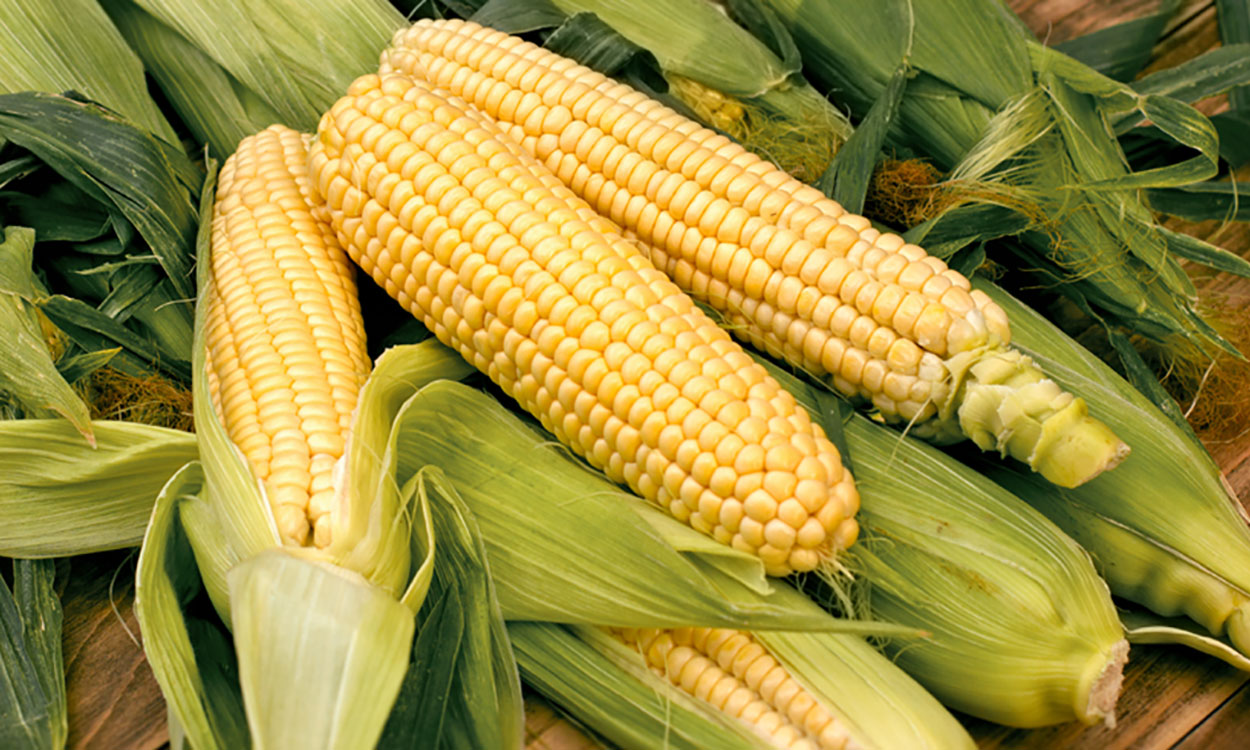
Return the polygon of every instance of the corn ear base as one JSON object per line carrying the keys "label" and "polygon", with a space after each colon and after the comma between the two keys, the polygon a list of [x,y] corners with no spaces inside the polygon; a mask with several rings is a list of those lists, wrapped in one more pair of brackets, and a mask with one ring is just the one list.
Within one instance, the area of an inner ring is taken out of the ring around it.
{"label": "corn ear base", "polygon": [[233,616],[234,641],[238,654],[242,691],[254,748],[361,748],[375,745],[400,688],[412,643],[414,624],[412,611],[387,592],[367,582],[361,575],[342,567],[297,557],[278,548],[256,554],[233,568],[227,576]]}

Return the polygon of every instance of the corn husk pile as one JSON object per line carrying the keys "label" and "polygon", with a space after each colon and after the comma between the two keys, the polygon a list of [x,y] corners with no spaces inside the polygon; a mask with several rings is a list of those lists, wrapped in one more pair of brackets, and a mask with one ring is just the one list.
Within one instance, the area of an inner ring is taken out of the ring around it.
{"label": "corn husk pile", "polygon": [[[0,746],[61,749],[69,733],[55,558],[137,547],[135,583],[142,647],[167,705],[171,744],[201,748],[523,748],[526,691],[539,694],[609,747],[775,748],[774,735],[712,703],[710,684],[655,665],[653,654],[619,635],[734,631],[749,639],[839,739],[823,748],[972,748],[964,717],[1027,728],[1072,722],[1113,727],[1130,644],[1175,643],[1250,671],[1250,526],[1216,464],[1134,343],[1200,362],[1242,356],[1201,314],[1189,263],[1250,276],[1250,262],[1158,222],[1155,209],[1190,219],[1249,219],[1224,171],[1250,158],[1236,143],[1250,131],[1250,16],[1224,8],[1225,48],[1132,82],[1175,6],[1056,49],[1036,42],[1018,18],[991,0],[888,2],[871,14],[843,0],[647,0],[450,0],[435,5],[363,0],[71,0],[57,5],[18,0],[0,10],[0,215],[0,554],[14,559],[0,592]],[[843,400],[827,383],[760,353],[757,357],[837,446],[861,494],[860,541],[819,572],[771,578],[759,558],[696,531],[594,470],[359,275],[371,360],[336,475],[342,483],[334,541],[321,549],[284,544],[264,485],[229,436],[206,372],[216,170],[243,138],[276,123],[308,133],[357,77],[377,70],[380,51],[416,16],[465,18],[528,39],[629,84],[744,145],[859,212],[884,161],[919,158],[947,176],[887,219],[917,218],[918,226],[888,226],[943,257],[1009,314],[1014,344],[1133,448],[1125,462],[1079,487],[1062,490],[1021,465],[959,446],[938,449]],[[1085,313],[1115,353],[1116,370],[1050,321],[1056,298]],[[1189,103],[1231,89],[1229,112],[1208,118]],[[751,694],[769,702],[777,681]]]}

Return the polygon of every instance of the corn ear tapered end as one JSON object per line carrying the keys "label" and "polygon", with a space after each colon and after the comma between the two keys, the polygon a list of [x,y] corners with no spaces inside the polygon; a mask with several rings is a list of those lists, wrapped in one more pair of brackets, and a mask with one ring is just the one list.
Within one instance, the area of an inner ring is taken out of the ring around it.
{"label": "corn ear tapered end", "polygon": [[1057,438],[1044,455],[1035,458],[1034,469],[1052,483],[1065,488],[1077,487],[1120,464],[1131,452],[1131,448],[1116,436],[1106,425],[1090,416],[1086,415],[1075,422]]}

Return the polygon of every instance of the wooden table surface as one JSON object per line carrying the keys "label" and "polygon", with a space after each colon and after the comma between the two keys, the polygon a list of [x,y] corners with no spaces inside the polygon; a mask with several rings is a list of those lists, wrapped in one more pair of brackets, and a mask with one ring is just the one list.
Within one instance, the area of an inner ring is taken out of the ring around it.
{"label": "wooden table surface", "polygon": [[[110,750],[151,750],[168,744],[164,703],[142,653],[133,608],[134,553],[114,553],[64,561],[65,655],[68,684],[71,748]],[[1172,646],[1134,646],[1125,674],[1124,689],[1118,705],[1118,725],[1114,730],[1067,724],[1040,730],[1014,730],[963,716],[965,723],[982,748],[1103,750],[1175,748],[1179,750],[1239,750],[1250,747],[1250,676],[1211,658]],[[1054,43],[1157,9],[1158,0],[1011,0],[1010,4],[1040,37]],[[1185,0],[1155,52],[1152,68],[1172,65],[1218,45],[1214,0]],[[541,697],[527,692],[527,750],[581,750],[603,747],[563,718]],[[1232,439],[1209,441],[1208,446],[1243,502],[1250,500],[1250,423],[1246,433]],[[1250,228],[1244,225],[1168,223],[1250,258]],[[1250,298],[1250,281],[1223,276],[1200,278],[1203,289],[1241,307]],[[1217,99],[1201,104],[1203,111],[1216,112],[1224,103]]]}

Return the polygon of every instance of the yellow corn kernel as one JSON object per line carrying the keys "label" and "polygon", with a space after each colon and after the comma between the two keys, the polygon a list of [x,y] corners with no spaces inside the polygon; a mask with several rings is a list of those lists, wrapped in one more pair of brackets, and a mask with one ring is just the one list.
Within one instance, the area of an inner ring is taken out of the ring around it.
{"label": "yellow corn kernel", "polygon": [[220,170],[211,228],[211,274],[204,289],[207,301],[206,335],[208,377],[213,405],[231,440],[240,448],[267,492],[282,540],[285,544],[326,546],[330,544],[335,462],[342,456],[357,394],[370,370],[351,263],[328,225],[316,219],[308,196],[307,135],[276,125],[244,139]]}
{"label": "yellow corn kernel", "polygon": [[[322,120],[309,160],[317,194],[325,203],[332,225],[353,259],[445,342],[482,370],[576,452],[678,518],[724,539],[723,519],[741,519],[749,490],[725,493],[713,470],[700,482],[692,468],[716,460],[718,447],[736,432],[744,447],[728,463],[735,467],[757,454],[762,471],[766,444],[790,445],[777,455],[816,459],[837,469],[824,476],[824,495],[835,506],[821,511],[824,535],[772,532],[772,540],[791,547],[765,546],[764,526],[735,542],[762,558],[770,575],[809,570],[838,553],[831,540],[852,544],[859,529],[840,498],[856,492],[831,443],[796,402],[630,242],[479,113],[414,78],[397,76],[360,78]],[[387,121],[413,124],[407,142],[428,156],[402,206],[383,205],[369,176],[388,169],[397,140],[366,135]],[[699,513],[704,492],[715,492],[721,504],[714,519]],[[659,410],[643,386],[659,397],[661,383],[671,386],[669,409]],[[409,245],[413,262],[403,265],[382,248]],[[509,342],[532,342],[538,351],[528,363],[515,356],[523,347]],[[762,389],[748,401],[733,396],[748,381]],[[522,304],[530,312],[529,331],[516,327]],[[666,347],[648,357],[649,341],[662,336]],[[468,324],[465,310],[477,310],[483,327]],[[790,498],[775,496],[787,483],[772,484],[773,506]],[[596,420],[585,419],[594,403],[605,410]],[[780,433],[768,421],[779,416],[788,427]],[[642,325],[647,336],[632,335]],[[469,251],[485,244],[484,254]]]}

